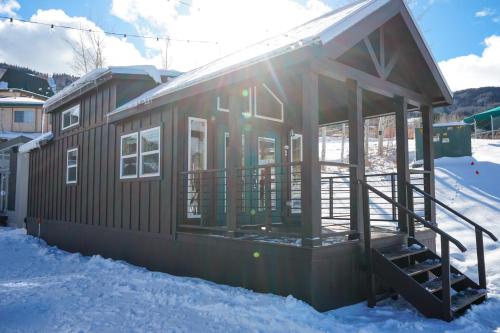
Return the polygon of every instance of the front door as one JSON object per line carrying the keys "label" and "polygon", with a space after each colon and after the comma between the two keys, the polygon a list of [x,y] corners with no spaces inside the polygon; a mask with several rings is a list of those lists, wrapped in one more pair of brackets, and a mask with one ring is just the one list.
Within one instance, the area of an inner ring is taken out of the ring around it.
{"label": "front door", "polygon": [[[241,164],[243,169],[239,174],[241,185],[240,198],[237,199],[239,225],[256,225],[265,224],[266,219],[270,213],[273,222],[277,222],[281,216],[281,180],[283,168],[274,165],[281,163],[281,155],[282,147],[280,136],[274,131],[260,131],[252,130],[242,135],[242,159]],[[217,168],[222,169],[227,168],[227,155],[229,140],[229,134],[226,127],[220,126],[218,132],[218,141]],[[218,187],[219,198],[217,206],[218,218],[224,225],[227,201],[226,194],[226,180],[224,175],[224,180],[219,182]]]}

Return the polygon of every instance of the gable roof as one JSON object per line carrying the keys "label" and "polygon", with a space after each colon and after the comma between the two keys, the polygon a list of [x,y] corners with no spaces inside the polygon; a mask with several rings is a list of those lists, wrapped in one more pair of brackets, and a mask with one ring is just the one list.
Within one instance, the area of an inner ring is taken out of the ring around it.
{"label": "gable roof", "polygon": [[[138,106],[142,104],[148,104],[153,100],[219,77],[252,65],[316,44],[325,45],[384,6],[394,2],[401,4],[403,14],[409,15],[414,28],[416,27],[410,13],[402,0],[361,0],[330,12],[279,35],[254,44],[186,73],[171,81],[158,86],[146,92],[111,112],[109,116]],[[417,28],[418,45],[423,48],[426,58],[438,84],[447,100],[452,95],[429,49]]]}
{"label": "gable roof", "polygon": [[104,77],[110,74],[140,75],[144,75],[148,76],[157,83],[161,83],[161,74],[155,66],[149,65],[138,65],[134,66],[113,66],[95,69],[79,78],[50,98],[45,102],[44,107],[45,109],[49,109],[67,97],[89,85],[98,85],[100,81],[104,81]]}

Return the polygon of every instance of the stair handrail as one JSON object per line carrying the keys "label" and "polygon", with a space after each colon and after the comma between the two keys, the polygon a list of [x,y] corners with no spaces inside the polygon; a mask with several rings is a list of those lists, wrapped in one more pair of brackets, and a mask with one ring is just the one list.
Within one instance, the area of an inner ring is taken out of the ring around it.
{"label": "stair handrail", "polygon": [[463,220],[481,231],[486,234],[494,241],[498,241],[497,237],[491,232],[478,224],[471,220],[467,217],[455,210],[436,198],[413,184],[407,182],[407,185],[424,196],[425,197],[436,203],[448,211],[459,217]]}
{"label": "stair handrail", "polygon": [[407,214],[421,223],[426,227],[432,230],[444,238],[448,240],[454,244],[459,248],[461,252],[466,252],[467,248],[463,244],[453,237],[441,229],[436,226],[435,224],[425,220],[403,205],[389,197],[382,192],[378,190],[374,187],[370,185],[364,180],[359,179],[359,181],[363,186],[398,208],[402,210]]}

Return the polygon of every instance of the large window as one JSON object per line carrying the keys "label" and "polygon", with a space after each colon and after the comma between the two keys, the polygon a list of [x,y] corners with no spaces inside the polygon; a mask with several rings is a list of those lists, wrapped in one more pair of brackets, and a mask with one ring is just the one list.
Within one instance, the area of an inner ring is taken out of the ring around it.
{"label": "large window", "polygon": [[132,178],[137,177],[137,170],[138,148],[138,132],[126,135],[121,136],[120,168],[120,178]]}
{"label": "large window", "polygon": [[14,122],[17,123],[28,123],[33,124],[35,121],[35,112],[33,111],[22,110],[24,111],[17,110],[19,111],[14,111]]}
{"label": "large window", "polygon": [[[188,119],[189,122],[188,135],[188,171],[194,171],[205,170],[207,167],[207,122],[205,119],[193,118]],[[190,173],[188,181],[188,209],[187,213],[190,218],[201,217],[201,173]]]}
{"label": "large window", "polygon": [[63,130],[77,125],[79,124],[80,116],[80,105],[78,104],[65,111],[62,112],[62,128]]}
{"label": "large window", "polygon": [[77,183],[77,179],[78,157],[78,148],[74,148],[72,149],[67,150],[67,158],[66,179],[66,183],[69,184],[73,184]]}
{"label": "large window", "polygon": [[160,173],[160,127],[156,127],[151,129],[140,132],[140,173],[141,177],[158,176]]}

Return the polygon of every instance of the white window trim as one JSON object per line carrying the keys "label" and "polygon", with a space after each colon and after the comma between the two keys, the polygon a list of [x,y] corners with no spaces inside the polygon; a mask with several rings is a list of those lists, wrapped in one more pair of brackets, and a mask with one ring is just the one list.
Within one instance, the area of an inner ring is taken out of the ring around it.
{"label": "white window trim", "polygon": [[229,112],[229,109],[227,108],[222,108],[221,105],[221,97],[219,96],[218,95],[216,100],[217,106],[216,104],[217,111],[224,112]]}
{"label": "white window trim", "polygon": [[[206,119],[194,117],[188,117],[188,171],[192,171],[191,168],[191,124],[192,120],[197,121],[203,122],[205,124],[204,139],[204,145],[203,150],[204,148],[205,156],[203,166],[203,170],[207,170],[208,150],[207,142],[208,136],[208,123]],[[201,218],[201,214],[194,214],[188,211],[187,213],[187,217],[190,218]]]}
{"label": "white window trim", "polygon": [[[161,165],[161,131],[160,126],[152,128],[142,131],[140,131],[139,139],[140,161],[140,172],[139,170],[140,177],[153,177],[158,176],[160,175]],[[143,152],[142,142],[142,138],[143,134],[147,134],[148,132],[152,132],[154,131],[158,131],[158,149],[153,151]],[[150,155],[154,155],[155,154],[159,155],[158,156],[158,172],[154,173],[146,173],[148,174],[143,173],[143,157],[146,156]]]}
{"label": "white window trim", "polygon": [[[78,148],[67,149],[66,162],[66,184],[76,184],[78,179]],[[76,165],[70,167],[69,164],[69,158],[68,158],[70,153],[74,152],[75,150],[76,152]],[[76,173],[76,178],[73,182],[73,180],[70,181],[69,178],[69,171],[68,173],[69,168],[75,168],[76,170],[75,175]]]}
{"label": "white window trim", "polygon": [[[249,106],[248,104],[249,109],[248,112],[243,112],[243,114],[246,114],[251,116],[253,112],[252,106],[253,102],[252,93],[252,87],[248,87],[248,94]],[[217,111],[224,112],[228,112],[231,110],[228,108],[222,108],[220,103],[221,99],[220,96],[217,96],[216,103],[217,101],[216,109],[217,107]]]}
{"label": "white window trim", "polygon": [[[61,129],[64,130],[77,126],[80,124],[80,117],[81,115],[80,104],[78,104],[62,112],[61,123]],[[65,114],[72,112],[76,107],[78,110],[78,120],[76,123],[72,124],[69,125],[65,127],[64,124],[64,118]]]}
{"label": "white window trim", "polygon": [[261,115],[258,114],[257,103],[257,87],[254,87],[254,116],[257,118],[264,119],[277,122],[283,123],[284,121],[284,104],[274,92],[264,83],[261,83],[262,87],[267,90],[274,99],[280,104],[281,110],[281,117],[280,119]]}
{"label": "white window trim", "polygon": [[[137,178],[138,170],[137,164],[139,161],[139,146],[140,144],[138,138],[138,132],[128,134],[124,135],[121,136],[120,141],[120,179],[124,179]],[[125,158],[129,158],[131,157],[136,157],[136,173],[133,175],[123,175],[123,161]],[[129,137],[135,137],[136,141],[136,154],[122,155],[123,151],[123,140]]]}
{"label": "white window trim", "polygon": [[303,138],[302,134],[299,134],[295,133],[295,134],[291,136],[290,145],[290,162],[293,162],[293,158],[294,144],[293,146],[294,139],[296,139],[300,138],[300,161],[304,160],[303,159]]}

